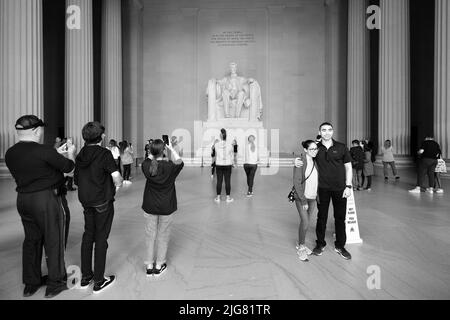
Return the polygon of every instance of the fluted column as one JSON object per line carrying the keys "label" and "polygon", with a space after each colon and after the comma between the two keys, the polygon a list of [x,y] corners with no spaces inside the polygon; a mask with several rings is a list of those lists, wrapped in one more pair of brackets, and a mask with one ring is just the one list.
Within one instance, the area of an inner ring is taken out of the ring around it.
{"label": "fluted column", "polygon": [[66,0],[66,6],[75,5],[80,8],[80,16],[81,20],[80,29],[70,29],[66,28],[66,58],[65,109],[65,129],[67,137],[72,137],[79,150],[83,144],[81,130],[85,123],[93,120],[94,116],[94,97],[93,74],[93,37],[92,8],[92,0]]}
{"label": "fluted column", "polygon": [[436,0],[435,44],[435,86],[434,109],[434,128],[436,141],[440,144],[444,158],[448,161],[450,158],[450,147],[449,143],[450,135],[450,52],[450,4],[448,0]]}
{"label": "fluted column", "polygon": [[379,92],[379,134],[378,141],[380,146],[379,151],[385,139],[391,140],[395,151],[400,160],[404,156],[406,157],[410,155],[410,80],[410,33],[409,0],[381,0],[381,6],[382,18],[380,34],[380,61]]}
{"label": "fluted column", "polygon": [[366,9],[368,5],[368,0],[349,0],[348,31],[348,76],[347,99],[347,142],[350,147],[351,141],[355,139],[370,138],[370,56],[369,52],[370,46],[369,32],[366,26]]}
{"label": "fluted column", "polygon": [[42,68],[43,64],[42,27],[42,0],[0,0],[0,162],[4,157],[6,150],[16,142],[16,132],[14,126],[16,120],[21,116],[27,114],[32,114],[43,117],[43,79]]}
{"label": "fluted column", "polygon": [[114,139],[120,141],[123,139],[123,113],[122,90],[122,38],[121,5],[121,0],[109,0],[103,1],[102,12],[102,60],[101,83],[101,116],[102,122],[106,128],[108,139]]}

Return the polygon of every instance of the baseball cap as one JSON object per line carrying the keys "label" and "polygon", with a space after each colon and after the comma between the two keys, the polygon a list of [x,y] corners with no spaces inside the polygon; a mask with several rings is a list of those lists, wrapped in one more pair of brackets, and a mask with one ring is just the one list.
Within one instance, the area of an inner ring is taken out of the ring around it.
{"label": "baseball cap", "polygon": [[40,119],[37,116],[33,115],[24,115],[17,120],[15,126],[16,130],[26,130],[35,128],[39,127],[43,127],[47,125]]}

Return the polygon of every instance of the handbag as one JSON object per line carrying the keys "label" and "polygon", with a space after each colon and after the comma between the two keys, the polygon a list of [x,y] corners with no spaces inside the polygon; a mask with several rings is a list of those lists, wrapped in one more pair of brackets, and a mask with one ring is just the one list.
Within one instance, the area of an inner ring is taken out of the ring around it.
{"label": "handbag", "polygon": [[441,159],[437,159],[438,162],[436,167],[435,170],[436,173],[447,173],[447,169],[446,165],[445,160]]}
{"label": "handbag", "polygon": [[[296,191],[295,186],[292,186],[292,188],[288,195],[289,202],[291,202],[291,203],[295,201],[295,195]],[[310,173],[309,174],[301,183],[302,184],[309,178],[314,170],[315,166],[315,161],[313,161],[313,167]]]}

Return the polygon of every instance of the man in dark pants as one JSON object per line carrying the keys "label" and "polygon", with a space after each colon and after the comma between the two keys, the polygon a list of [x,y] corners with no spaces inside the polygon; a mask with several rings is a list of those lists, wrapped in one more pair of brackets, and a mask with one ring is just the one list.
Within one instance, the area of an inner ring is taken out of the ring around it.
{"label": "man in dark pants", "polygon": [[[319,126],[319,133],[321,136],[321,141],[318,145],[318,152],[316,158],[316,162],[319,174],[318,195],[318,215],[316,229],[316,235],[317,237],[316,246],[313,250],[313,254],[320,256],[326,247],[325,234],[330,200],[333,202],[336,238],[335,245],[335,251],[346,260],[351,259],[350,253],[345,249],[346,237],[345,223],[347,199],[351,194],[352,186],[352,160],[348,148],[343,144],[332,139],[333,133],[333,127],[330,123],[326,122]],[[301,162],[296,158],[296,166],[300,166]]]}
{"label": "man in dark pants", "polygon": [[[437,165],[437,159],[439,159],[442,153],[439,144],[435,141],[431,134],[427,135],[420,148],[418,152],[419,157],[417,173],[417,184],[416,188],[408,191],[414,193],[420,193],[423,189],[428,193],[434,194],[435,173],[435,169]],[[427,188],[425,188],[424,178],[427,174],[429,184]]]}
{"label": "man in dark pants", "polygon": [[[75,182],[78,186],[78,197],[84,209],[85,229],[82,240],[81,253],[81,269],[82,273],[81,288],[86,288],[94,281],[93,293],[98,293],[102,291],[112,284],[116,280],[114,275],[104,277],[108,244],[107,241],[111,228],[114,215],[114,205],[113,205],[116,188],[121,186],[123,180],[118,170],[112,154],[108,149],[101,147],[101,143],[105,136],[105,129],[99,122],[89,122],[82,128],[82,135],[85,142],[85,146],[80,151],[76,159],[74,178]],[[92,270],[92,255],[95,242],[94,265],[94,273]]]}
{"label": "man in dark pants", "polygon": [[[41,273],[42,251],[44,246],[47,258],[48,276],[45,298],[52,298],[67,289],[66,282],[66,274],[64,258],[64,251],[67,239],[70,214],[65,197],[64,173],[70,173],[74,167],[74,162],[60,154],[64,151],[50,146],[41,145],[45,125],[40,119],[33,115],[25,115],[18,119],[15,126],[20,141],[10,148],[5,155],[6,164],[17,184],[17,208],[21,218],[25,234],[23,245],[23,281],[25,285],[23,296],[28,297],[34,294],[43,283]],[[74,150],[69,150],[70,156],[73,157]]]}

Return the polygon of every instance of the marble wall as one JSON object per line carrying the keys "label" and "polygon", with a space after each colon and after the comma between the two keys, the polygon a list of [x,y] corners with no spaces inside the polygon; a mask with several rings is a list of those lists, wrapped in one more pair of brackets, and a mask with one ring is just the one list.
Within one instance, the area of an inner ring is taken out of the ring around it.
{"label": "marble wall", "polygon": [[315,137],[318,125],[326,119],[327,109],[325,105],[326,79],[326,11],[323,0],[273,1],[225,1],[169,1],[144,0],[142,14],[143,32],[142,39],[143,61],[143,134],[145,138],[158,137],[162,134],[171,134],[176,128],[184,128],[194,134],[194,121],[205,121],[207,117],[207,100],[205,94],[208,78],[222,78],[228,71],[228,63],[232,61],[238,63],[238,74],[256,79],[261,86],[264,109],[263,123],[266,129],[280,129],[280,152],[290,154],[297,149],[299,139]]}

